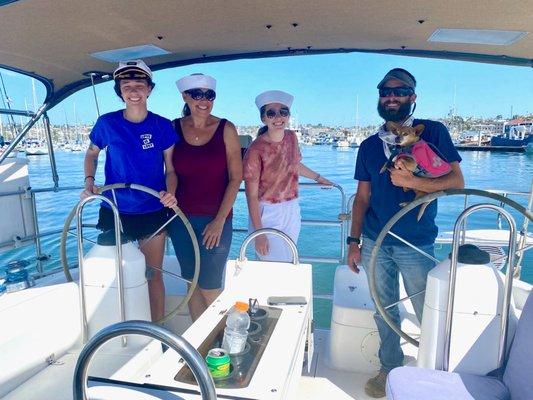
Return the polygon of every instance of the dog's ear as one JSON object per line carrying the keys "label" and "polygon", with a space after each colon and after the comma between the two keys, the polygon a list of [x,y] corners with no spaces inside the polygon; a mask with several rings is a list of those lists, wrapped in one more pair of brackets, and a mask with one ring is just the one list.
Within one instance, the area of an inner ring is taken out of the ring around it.
{"label": "dog's ear", "polygon": [[400,125],[392,121],[387,121],[386,124],[387,131],[394,132],[395,134]]}
{"label": "dog's ear", "polygon": [[423,131],[425,127],[423,124],[419,124],[415,126],[414,125],[415,132],[417,136],[420,136]]}

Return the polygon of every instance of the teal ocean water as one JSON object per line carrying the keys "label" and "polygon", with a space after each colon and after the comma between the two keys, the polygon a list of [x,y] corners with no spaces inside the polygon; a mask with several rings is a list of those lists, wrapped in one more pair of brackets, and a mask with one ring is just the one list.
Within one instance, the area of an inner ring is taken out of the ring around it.
{"label": "teal ocean water", "polygon": [[[515,192],[530,192],[533,174],[533,155],[517,153],[462,152],[463,161],[461,165],[468,188],[505,190]],[[353,178],[357,149],[335,149],[329,146],[302,146],[303,163],[343,187],[347,199],[355,192],[356,182]],[[38,215],[41,233],[62,228],[66,217],[79,198],[78,191],[37,193]],[[300,194],[303,220],[325,220],[334,221],[342,210],[340,192],[335,189],[322,189],[315,187],[303,187]],[[303,226],[298,245],[300,256],[340,257],[341,241],[339,227]],[[59,152],[55,154],[61,186],[81,186],[83,182],[83,163],[84,153]],[[29,160],[30,182],[33,189],[54,186],[48,156],[30,156]],[[453,196],[439,201],[439,211],[437,219],[441,231],[452,231],[455,220],[464,206],[464,197]],[[332,294],[335,265],[329,264],[313,263],[314,294]],[[43,253],[50,255],[50,259],[44,263],[46,269],[59,267],[59,233],[42,239]],[[0,266],[14,259],[26,259],[35,264],[35,246],[27,246],[0,254]],[[482,227],[497,228],[495,212],[484,211],[471,217],[468,221],[468,228]],[[244,193],[239,193],[234,210],[234,227],[247,229],[247,211]],[[318,299],[315,303],[318,326],[328,326],[331,301]],[[523,264],[522,279],[533,283],[533,249],[526,254]],[[245,234],[237,232],[234,236],[230,258],[236,257]],[[86,206],[84,222],[89,223],[96,220],[97,204]],[[69,257],[73,263],[76,257],[75,240],[71,237],[68,244]],[[444,259],[450,248],[443,247],[438,249],[439,259]],[[103,160],[101,159],[96,181],[102,182]],[[523,205],[527,205],[527,197],[511,197]],[[90,237],[94,237],[97,231],[88,228],[83,231]],[[518,227],[522,224],[523,219],[515,213]],[[470,204],[476,203],[476,198],[472,198]]]}

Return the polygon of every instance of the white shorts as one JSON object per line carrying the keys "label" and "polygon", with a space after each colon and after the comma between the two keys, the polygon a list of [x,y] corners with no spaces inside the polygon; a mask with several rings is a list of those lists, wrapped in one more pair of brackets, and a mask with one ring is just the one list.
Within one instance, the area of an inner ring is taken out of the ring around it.
{"label": "white shorts", "polygon": [[[297,243],[301,227],[301,216],[298,198],[280,203],[275,203],[259,202],[259,209],[263,228],[273,228],[281,231],[289,236],[293,240],[295,244]],[[269,253],[264,256],[257,254],[258,258],[263,261],[268,261],[291,262],[293,258],[292,252],[284,239],[278,236],[267,235],[269,247]],[[249,233],[253,232],[254,230],[250,219],[249,226]]]}

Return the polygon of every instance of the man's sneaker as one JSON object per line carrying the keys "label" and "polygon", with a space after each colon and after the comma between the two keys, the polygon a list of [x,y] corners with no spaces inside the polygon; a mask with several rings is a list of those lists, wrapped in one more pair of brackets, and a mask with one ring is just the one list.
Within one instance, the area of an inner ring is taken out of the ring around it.
{"label": "man's sneaker", "polygon": [[378,375],[368,380],[365,386],[365,393],[369,396],[373,398],[380,398],[385,397],[386,394],[385,389],[388,372],[380,371]]}

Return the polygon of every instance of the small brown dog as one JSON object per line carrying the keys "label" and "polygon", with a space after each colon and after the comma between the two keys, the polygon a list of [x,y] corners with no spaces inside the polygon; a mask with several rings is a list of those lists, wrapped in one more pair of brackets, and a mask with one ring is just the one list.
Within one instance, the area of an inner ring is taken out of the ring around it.
{"label": "small brown dog", "polygon": [[[391,151],[391,155],[380,171],[380,174],[395,166],[397,162],[401,160],[406,167],[410,171],[416,176],[433,178],[445,175],[451,171],[451,166],[443,158],[435,147],[421,139],[420,137],[425,127],[421,124],[411,127],[388,121],[386,125],[387,130],[395,135],[396,151]],[[423,203],[416,219],[420,220],[429,203]],[[412,189],[415,193],[415,200],[428,193],[416,189]],[[409,203],[401,203],[400,206],[403,207]],[[407,188],[402,188],[406,191],[411,190]]]}
{"label": "small brown dog", "polygon": [[[396,136],[395,142],[398,147],[399,145],[399,151],[395,152],[391,152],[391,156],[387,162],[383,166],[379,172],[382,173],[389,168],[393,167],[400,154],[405,154],[404,149],[414,145],[414,144],[420,140],[420,136],[424,129],[425,128],[423,124],[419,124],[414,127],[401,125],[391,121],[387,121],[386,126],[387,130]],[[411,172],[415,172],[417,164],[415,160],[411,157],[401,157]],[[405,160],[408,158],[412,161]]]}

